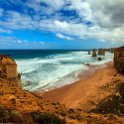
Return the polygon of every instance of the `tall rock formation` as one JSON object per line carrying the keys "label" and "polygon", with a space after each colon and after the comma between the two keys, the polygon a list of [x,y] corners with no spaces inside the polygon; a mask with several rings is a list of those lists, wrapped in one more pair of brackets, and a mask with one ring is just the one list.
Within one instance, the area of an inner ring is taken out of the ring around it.
{"label": "tall rock formation", "polygon": [[117,48],[114,52],[114,66],[117,70],[119,72],[124,74],[124,46],[123,46],[119,48]]}
{"label": "tall rock formation", "polygon": [[92,54],[90,53],[92,52],[88,51],[88,55]]}
{"label": "tall rock formation", "polygon": [[105,55],[105,49],[99,49],[98,51],[98,55]]}
{"label": "tall rock formation", "polygon": [[21,82],[20,75],[17,71],[17,64],[15,62],[11,57],[7,56],[0,55],[0,77],[7,79],[10,81],[14,82],[18,84],[18,86],[21,86]]}
{"label": "tall rock formation", "polygon": [[97,57],[96,49],[93,49],[92,53],[92,57]]}

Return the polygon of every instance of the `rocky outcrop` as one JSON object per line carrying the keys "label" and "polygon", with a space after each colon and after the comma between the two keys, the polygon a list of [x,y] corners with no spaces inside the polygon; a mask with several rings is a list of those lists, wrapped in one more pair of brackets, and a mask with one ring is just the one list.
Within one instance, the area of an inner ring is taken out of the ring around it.
{"label": "rocky outcrop", "polygon": [[96,49],[93,49],[92,56],[93,57],[97,57]]}
{"label": "rocky outcrop", "polygon": [[123,47],[117,48],[114,52],[114,66],[117,70],[119,72],[124,74],[124,45]]}
{"label": "rocky outcrop", "polygon": [[[106,116],[101,114],[92,113],[89,111],[88,113],[84,113],[82,109],[81,108],[75,109],[70,108],[66,108],[66,106],[57,102],[52,102],[48,100],[46,100],[42,97],[38,96],[35,94],[28,91],[22,89],[22,87],[19,87],[15,79],[20,79],[18,75],[16,62],[11,58],[7,56],[0,56],[0,123],[4,123],[23,124],[71,124],[71,123],[75,124],[94,123],[94,124],[101,123],[107,124],[110,123],[117,123],[124,124],[121,122],[124,122],[121,118],[115,115],[117,117],[115,118],[111,116],[112,114]],[[89,102],[94,105],[97,103],[90,101]],[[114,111],[113,105],[112,108],[110,103],[109,105]],[[105,91],[107,90],[105,89],[102,94],[102,96]],[[101,92],[100,88],[99,91]],[[107,111],[109,107],[107,109],[106,105]]]}
{"label": "rocky outcrop", "polygon": [[98,55],[105,55],[105,49],[99,49],[98,51]]}
{"label": "rocky outcrop", "polygon": [[16,83],[20,86],[21,86],[21,81],[19,73],[17,71],[17,65],[13,59],[11,57],[7,56],[0,55],[0,77],[7,79],[10,81],[12,81]]}
{"label": "rocky outcrop", "polygon": [[98,57],[98,61],[102,61],[102,58],[100,57]]}
{"label": "rocky outcrop", "polygon": [[90,53],[92,52],[88,51],[88,55],[92,54]]}
{"label": "rocky outcrop", "polygon": [[116,49],[117,48],[110,48],[109,52],[110,51],[112,53],[114,53]]}

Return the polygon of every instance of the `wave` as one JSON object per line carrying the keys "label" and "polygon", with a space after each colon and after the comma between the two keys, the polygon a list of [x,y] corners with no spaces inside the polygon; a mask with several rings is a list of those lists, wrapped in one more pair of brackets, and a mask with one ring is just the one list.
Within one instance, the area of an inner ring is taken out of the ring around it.
{"label": "wave", "polygon": [[29,58],[27,59],[23,57],[23,58],[16,59],[16,61],[18,65],[18,69],[21,74],[22,79],[23,87],[28,90],[34,90],[40,88],[41,88],[44,90],[46,90],[51,89],[55,87],[59,87],[73,82],[77,80],[78,80],[78,75],[81,70],[85,71],[86,70],[88,69],[85,63],[96,64],[102,64],[110,60],[112,60],[112,54],[107,53],[105,57],[102,57],[103,61],[99,62],[98,62],[97,58],[93,58],[85,52],[84,51],[82,52],[73,52],[57,54],[50,55],[43,57],[39,57],[41,56],[34,58]]}

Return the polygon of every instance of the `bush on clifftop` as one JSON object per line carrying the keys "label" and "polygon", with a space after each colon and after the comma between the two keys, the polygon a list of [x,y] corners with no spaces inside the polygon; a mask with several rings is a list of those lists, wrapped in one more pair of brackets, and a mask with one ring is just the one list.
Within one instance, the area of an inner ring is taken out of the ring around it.
{"label": "bush on clifftop", "polygon": [[38,123],[39,124],[65,124],[66,123],[65,120],[59,118],[59,117],[52,113],[42,113],[38,112],[40,113],[33,113],[33,117],[34,121]]}

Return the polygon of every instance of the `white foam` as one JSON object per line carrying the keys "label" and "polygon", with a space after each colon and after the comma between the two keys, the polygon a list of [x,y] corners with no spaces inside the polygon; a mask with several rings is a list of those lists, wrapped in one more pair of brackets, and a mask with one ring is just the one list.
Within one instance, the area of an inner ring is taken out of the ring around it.
{"label": "white foam", "polygon": [[[78,75],[81,70],[85,70],[84,71],[88,69],[86,65],[81,63],[97,64],[96,65],[102,64],[108,61],[112,60],[112,54],[107,53],[107,54],[104,58],[103,56],[103,61],[98,62],[98,60],[97,59],[93,59],[87,52],[71,52],[69,53],[61,54],[57,54],[50,56],[47,58],[40,58],[22,59],[17,59],[16,61],[18,65],[18,69],[19,71],[22,75],[22,81],[24,85],[24,88],[30,90],[34,90],[40,88],[41,88],[44,90],[53,89],[51,88],[59,87],[64,85],[69,84],[77,80],[78,80]],[[30,82],[30,85],[28,86],[25,85],[27,81]]]}

